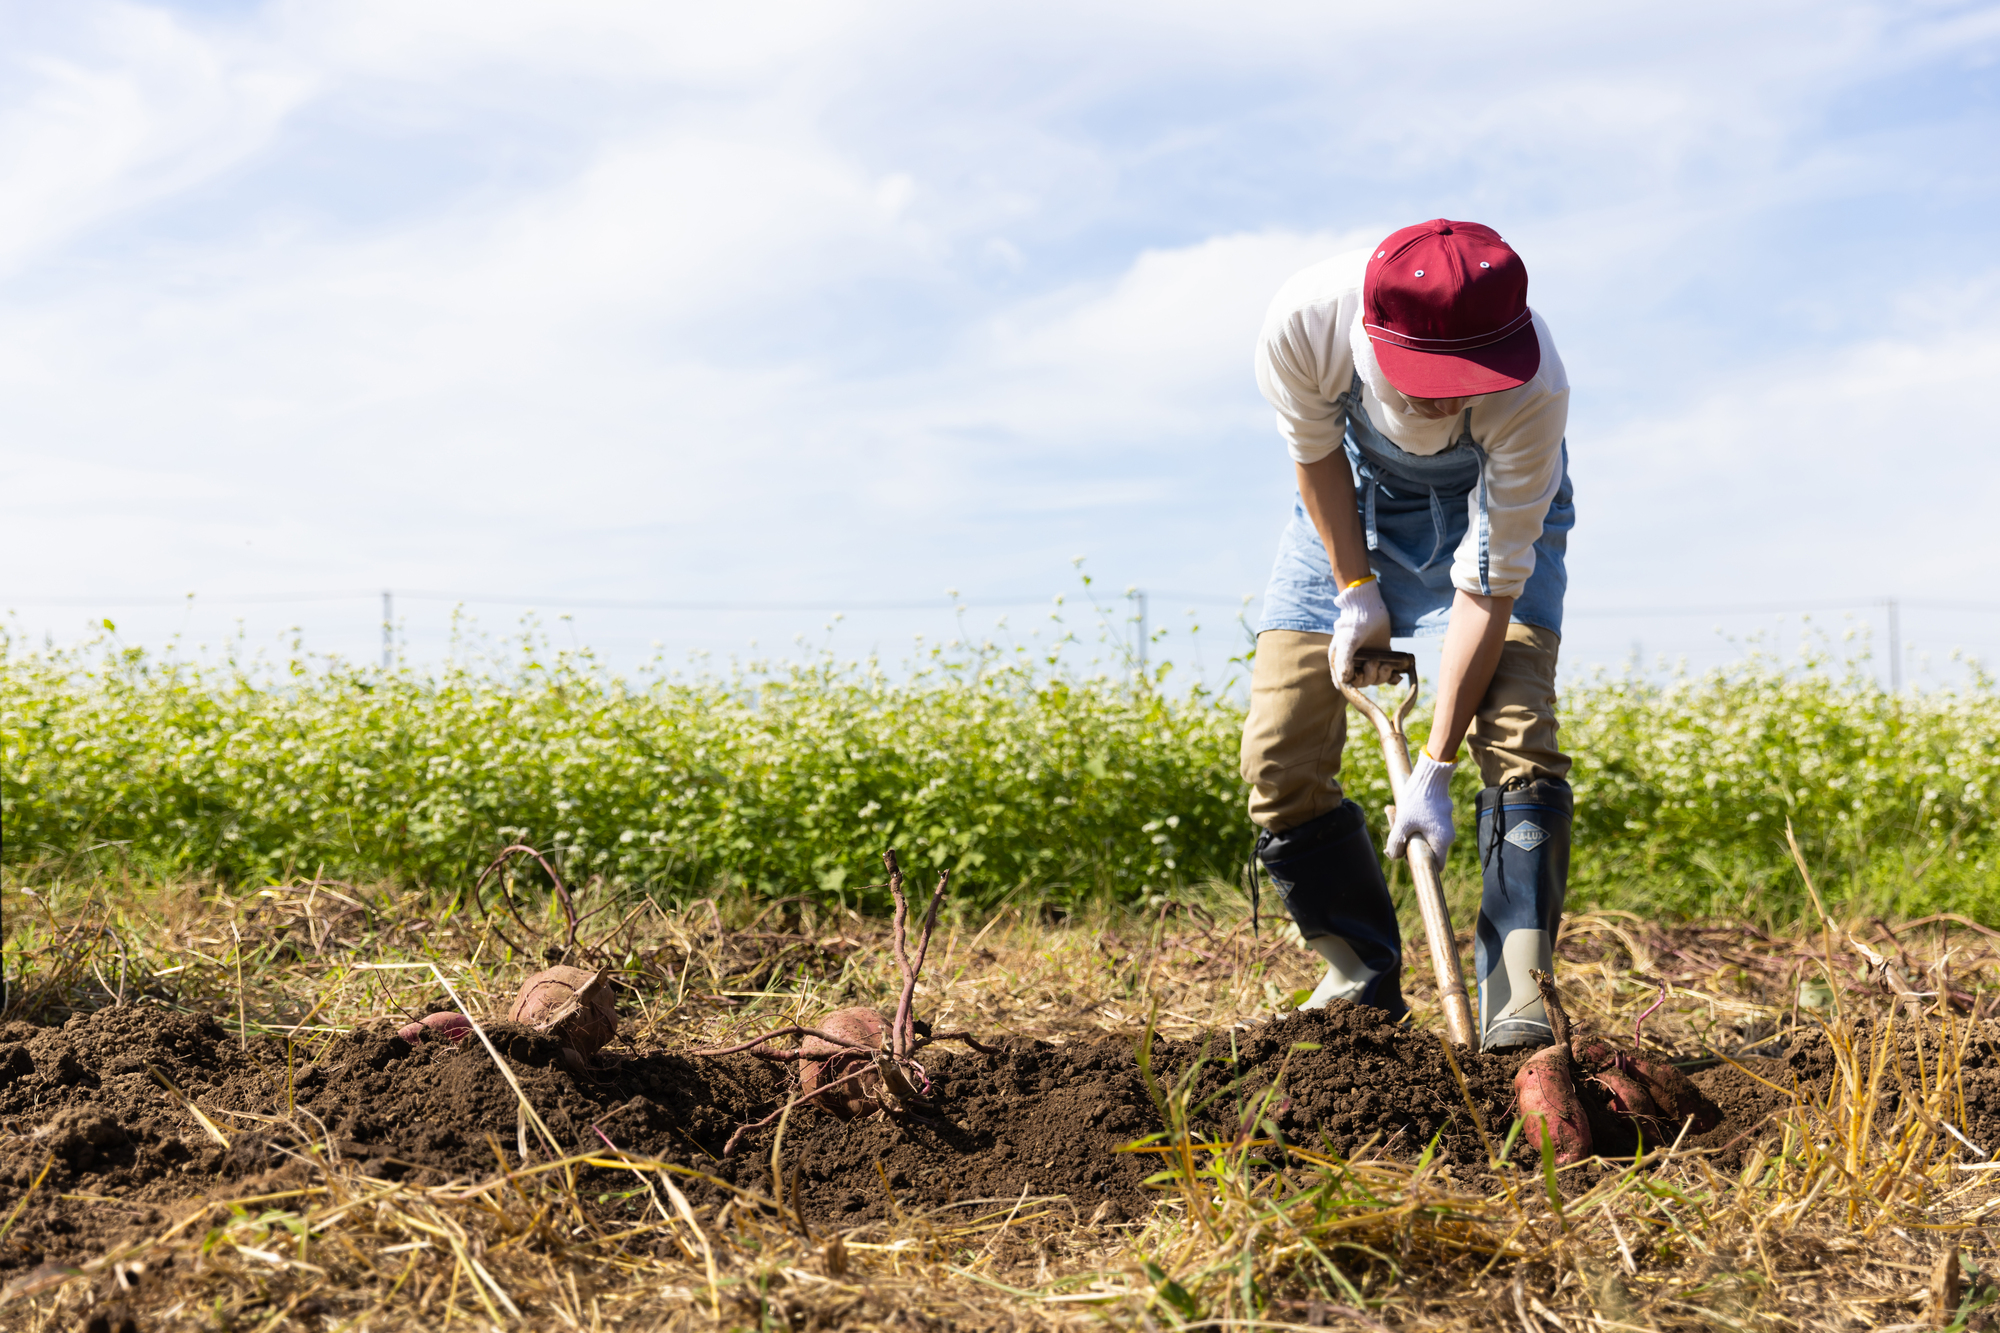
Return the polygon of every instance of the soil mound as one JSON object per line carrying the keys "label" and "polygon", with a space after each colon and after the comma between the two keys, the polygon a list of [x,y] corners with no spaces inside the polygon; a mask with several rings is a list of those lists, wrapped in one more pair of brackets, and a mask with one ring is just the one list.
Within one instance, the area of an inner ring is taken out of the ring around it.
{"label": "soil mound", "polygon": [[[319,1142],[371,1175],[423,1184],[482,1178],[519,1161],[520,1122],[514,1093],[479,1043],[403,1042],[388,1022],[311,1043],[239,1037],[214,1018],[128,1004],[72,1018],[58,1029],[11,1024],[0,1030],[0,1124],[27,1146],[0,1163],[0,1209],[8,1210],[46,1169],[35,1198],[0,1247],[0,1273],[95,1254],[134,1230],[157,1228],[170,1204],[265,1182],[280,1190]],[[937,1123],[840,1122],[807,1106],[794,1111],[786,1130],[782,1161],[807,1218],[831,1225],[968,1200],[1063,1194],[1082,1217],[1140,1217],[1157,1195],[1144,1183],[1158,1159],[1119,1149],[1163,1126],[1153,1093],[1184,1086],[1197,1130],[1220,1137],[1258,1133],[1258,1107],[1293,1141],[1409,1158],[1435,1140],[1440,1158],[1474,1172],[1485,1159],[1480,1126],[1497,1143],[1512,1119],[1512,1076],[1522,1056],[1458,1054],[1456,1075],[1435,1035],[1388,1024],[1378,1012],[1338,1003],[1326,1010],[1153,1048],[1150,1091],[1127,1037],[1052,1043],[1010,1039],[995,1056],[930,1049],[925,1059],[943,1115]],[[734,1160],[720,1154],[735,1127],[765,1116],[790,1096],[790,1069],[745,1055],[700,1059],[673,1052],[606,1053],[584,1074],[566,1067],[556,1041],[518,1024],[492,1023],[486,1029],[550,1131],[571,1151],[601,1149],[605,1138],[629,1153],[687,1164],[722,1180],[768,1189],[773,1130],[758,1131]],[[1728,1066],[1696,1076],[1726,1114],[1705,1144],[1740,1142],[1783,1098]],[[1825,1076],[1804,1049],[1752,1066],[1782,1085]],[[629,1174],[584,1173],[603,1208],[635,1210]],[[2000,1132],[2000,1069],[1968,1073],[1968,1103],[1978,1088],[1994,1130]],[[721,1203],[726,1191],[697,1181],[687,1191],[697,1203]],[[188,1111],[191,1103],[218,1125],[226,1147]]]}

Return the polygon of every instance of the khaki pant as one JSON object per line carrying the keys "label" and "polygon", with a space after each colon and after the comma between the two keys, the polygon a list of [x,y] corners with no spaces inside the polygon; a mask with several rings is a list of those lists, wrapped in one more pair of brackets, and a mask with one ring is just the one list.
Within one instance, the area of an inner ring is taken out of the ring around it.
{"label": "khaki pant", "polygon": [[[1347,728],[1347,702],[1332,680],[1327,653],[1331,635],[1273,629],[1258,635],[1252,678],[1251,702],[1241,744],[1241,774],[1252,787],[1248,810],[1254,823],[1274,832],[1296,827],[1339,807],[1344,795],[1338,778]],[[1571,762],[1558,748],[1554,685],[1560,636],[1549,629],[1510,622],[1498,666],[1467,734],[1467,746],[1486,786],[1500,786],[1511,779],[1564,778]]]}

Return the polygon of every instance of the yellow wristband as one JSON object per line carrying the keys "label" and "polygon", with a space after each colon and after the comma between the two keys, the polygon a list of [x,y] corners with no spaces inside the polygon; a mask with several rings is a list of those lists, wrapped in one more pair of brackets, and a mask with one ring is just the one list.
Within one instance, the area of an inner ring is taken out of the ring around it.
{"label": "yellow wristband", "polygon": [[1352,581],[1343,585],[1343,591],[1350,590],[1363,585],[1367,583],[1375,581],[1376,576],[1372,574]]}

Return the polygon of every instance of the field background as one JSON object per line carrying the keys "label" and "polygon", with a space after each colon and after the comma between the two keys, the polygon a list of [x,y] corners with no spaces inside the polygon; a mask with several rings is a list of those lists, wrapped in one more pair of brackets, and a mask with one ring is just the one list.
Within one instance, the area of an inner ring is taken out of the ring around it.
{"label": "field background", "polygon": [[[130,1314],[161,1330],[302,1327],[847,1327],[1288,1327],[1782,1329],[1974,1324],[2000,1295],[1984,1221],[2000,1211],[1986,1157],[2000,1130],[1990,1089],[1994,979],[2000,694],[1983,674],[1958,691],[1889,694],[1857,664],[1750,656],[1727,670],[1672,680],[1601,676],[1570,687],[1561,707],[1579,800],[1574,889],[1560,954],[1566,1001],[1591,1030],[1624,1034],[1664,995],[1648,1041],[1746,1067],[1774,1098],[1723,1148],[1664,1147],[1634,1169],[1555,1168],[1516,1159],[1508,1126],[1466,1170],[1369,1142],[1351,1155],[1292,1145],[1275,1173],[1256,1139],[1214,1143],[1193,1121],[1194,1074],[1155,1085],[1159,1203],[1137,1214],[1081,1212],[1057,1195],[905,1210],[873,1219],[809,1225],[796,1196],[810,1124],[784,1139],[797,1219],[760,1202],[763,1155],[740,1202],[670,1214],[653,1193],[708,1170],[586,1142],[471,1184],[391,1182],[288,1119],[290,1103],[202,1098],[212,1153],[281,1129],[300,1167],[282,1182],[218,1173],[79,1264],[23,1266],[0,1290],[8,1326],[49,1333]],[[1181,686],[1170,668],[1079,667],[1059,654],[937,651],[913,668],[807,659],[705,674],[618,673],[541,641],[431,669],[363,667],[331,659],[185,661],[107,639],[67,650],[0,641],[8,1018],[15,1043],[78,1040],[133,1011],[209,1015],[217,1056],[283,1046],[286,1071],[318,1064],[352,1029],[451,1003],[494,1014],[538,960],[560,955],[567,923],[519,860],[513,919],[493,892],[458,897],[505,842],[549,848],[627,1000],[619,1052],[690,1051],[892,993],[879,849],[958,872],[938,954],[918,997],[931,1021],[1017,1042],[1147,1044],[1149,1030],[1217,1046],[1300,1001],[1318,967],[1289,930],[1251,929],[1240,894],[1251,837],[1236,767],[1238,693]],[[0,1235],[30,1259],[126,1203],[65,1166],[26,1118],[0,1126]],[[1388,792],[1377,749],[1361,734],[1344,776],[1378,820]],[[1461,926],[1478,888],[1464,826],[1447,875]],[[1436,1028],[1435,987],[1410,967],[1413,1033]],[[1893,965],[1934,1006],[1903,1012],[1886,989]],[[99,1114],[87,1074],[61,1096],[63,1117]],[[1812,910],[1808,864],[1841,925]]]}
{"label": "field background", "polygon": [[[683,901],[708,895],[796,896],[878,911],[877,857],[894,844],[913,866],[953,868],[958,902],[983,910],[1011,900],[1070,911],[1099,901],[1137,906],[1240,883],[1253,838],[1235,762],[1242,707],[1234,691],[1182,687],[1169,668],[1081,670],[1059,655],[937,649],[914,667],[804,659],[691,676],[660,670],[614,675],[586,651],[558,651],[530,634],[509,650],[429,668],[379,668],[299,655],[282,663],[174,658],[104,640],[64,650],[0,640],[0,781],[7,875],[14,883],[199,877],[239,888],[304,876],[435,889],[459,887],[509,841],[548,849],[566,877]],[[1785,662],[1752,653],[1730,668],[1663,681],[1601,674],[1568,689],[1560,711],[1578,799],[1572,906],[1773,921],[1796,919],[1806,906],[1783,841],[1787,821],[1843,909],[1910,916],[1948,908],[1990,920],[2000,913],[2000,691],[1976,668],[1962,689],[1888,694],[1860,667],[1824,654]],[[1343,777],[1380,826],[1388,788],[1377,748],[1359,731]],[[1458,897],[1477,890],[1468,825],[1477,778],[1467,763],[1459,776],[1461,835],[1447,870]]]}

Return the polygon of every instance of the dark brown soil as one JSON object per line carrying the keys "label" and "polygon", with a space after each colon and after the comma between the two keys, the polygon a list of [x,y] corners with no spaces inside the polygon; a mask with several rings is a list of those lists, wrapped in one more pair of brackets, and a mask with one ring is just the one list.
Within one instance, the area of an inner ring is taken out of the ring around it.
{"label": "dark brown soil", "polygon": [[[519,1161],[516,1097],[479,1044],[403,1043],[389,1023],[301,1045],[239,1037],[214,1018],[130,1004],[75,1017],[58,1029],[11,1024],[0,1030],[0,1126],[21,1137],[0,1161],[0,1217],[9,1213],[46,1164],[49,1173],[0,1248],[0,1274],[97,1253],[135,1231],[156,1230],[179,1202],[298,1178],[316,1140],[373,1175],[425,1184],[478,1179]],[[1471,1178],[1485,1158],[1469,1103],[1496,1144],[1511,1123],[1514,1056],[1459,1054],[1456,1077],[1435,1035],[1389,1025],[1375,1012],[1342,1004],[1189,1043],[1157,1043],[1150,1091],[1128,1039],[1008,1043],[996,1057],[934,1047],[924,1055],[943,1115],[937,1123],[842,1122],[809,1107],[793,1112],[782,1151],[787,1188],[797,1167],[799,1205],[816,1224],[836,1225],[966,1200],[1061,1194],[1082,1218],[1138,1218],[1158,1195],[1143,1183],[1160,1159],[1117,1149],[1162,1128],[1155,1096],[1181,1093],[1201,1134],[1232,1137],[1273,1123],[1286,1138],[1349,1155],[1363,1149],[1410,1159],[1435,1139],[1439,1156]],[[742,1055],[707,1059],[669,1052],[606,1052],[594,1073],[573,1073],[550,1037],[498,1022],[488,1028],[538,1112],[567,1150],[602,1148],[602,1136],[635,1155],[675,1161],[760,1191],[769,1189],[773,1131],[759,1131],[731,1161],[719,1156],[734,1128],[770,1113],[788,1094],[789,1068]],[[1727,1066],[1696,1077],[1727,1115],[1703,1144],[1743,1146],[1780,1097]],[[2000,1142],[2000,1069],[1973,1068],[1965,1090],[1990,1138]],[[579,1184],[606,1212],[637,1211],[630,1174],[586,1170]],[[1780,1084],[1825,1077],[1810,1049],[1754,1066]],[[231,1139],[225,1150],[186,1111],[182,1096],[210,1115]],[[720,1204],[726,1191],[695,1180],[687,1190],[697,1204]]]}

